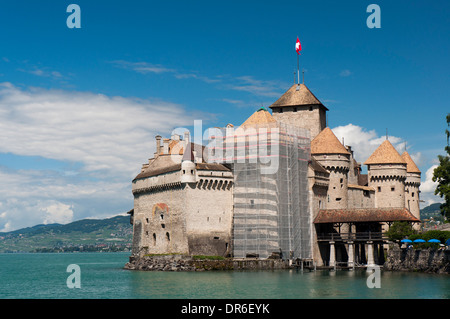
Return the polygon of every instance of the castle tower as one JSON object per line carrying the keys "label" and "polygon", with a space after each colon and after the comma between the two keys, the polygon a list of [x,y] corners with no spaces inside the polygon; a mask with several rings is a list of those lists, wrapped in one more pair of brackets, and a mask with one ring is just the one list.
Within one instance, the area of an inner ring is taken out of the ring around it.
{"label": "castle tower", "polygon": [[419,191],[419,187],[421,183],[421,172],[416,165],[410,156],[408,152],[405,151],[401,156],[407,164],[407,171],[405,185],[405,207],[409,209],[409,210],[416,218],[420,219]]}
{"label": "castle tower", "polygon": [[187,145],[185,150],[183,156],[181,163],[181,183],[196,183],[196,168],[194,155],[192,149],[192,143],[189,143],[189,141],[186,141]]}
{"label": "castle tower", "polygon": [[287,91],[275,102],[270,107],[272,110],[273,116],[276,120],[284,123],[308,129],[312,140],[326,127],[326,112],[328,110],[314,95],[304,84],[295,84]]}
{"label": "castle tower", "polygon": [[375,188],[375,208],[381,208],[390,207],[401,208],[405,208],[405,183],[407,172],[406,162],[400,155],[391,143],[386,139],[372,154],[366,161],[364,164],[368,166],[368,186]]}
{"label": "castle tower", "polygon": [[318,134],[311,142],[311,155],[325,168],[330,172],[329,180],[329,184],[327,196],[327,209],[343,209],[347,208],[348,202],[348,174],[350,167],[350,154],[344,146],[340,142],[334,134],[331,129],[327,127]]}

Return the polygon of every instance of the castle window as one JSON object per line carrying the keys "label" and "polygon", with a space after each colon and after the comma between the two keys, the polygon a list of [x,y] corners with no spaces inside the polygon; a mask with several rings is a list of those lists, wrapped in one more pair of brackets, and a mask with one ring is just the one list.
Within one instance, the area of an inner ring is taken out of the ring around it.
{"label": "castle window", "polygon": [[395,187],[391,187],[391,191],[395,191]]}
{"label": "castle window", "polygon": [[250,200],[250,207],[253,208],[254,208],[254,200]]}
{"label": "castle window", "polygon": [[161,221],[162,220],[164,219],[164,214],[160,214]]}
{"label": "castle window", "polygon": [[414,192],[412,192],[412,197],[414,197]]}
{"label": "castle window", "polygon": [[185,174],[185,170],[183,170],[183,174]]}
{"label": "castle window", "polygon": [[379,193],[380,191],[381,193],[381,187],[379,185],[377,189]]}
{"label": "castle window", "polygon": [[149,223],[149,218],[146,218],[146,222]]}
{"label": "castle window", "polygon": [[220,239],[220,237],[214,237],[215,241],[216,240]]}
{"label": "castle window", "polygon": [[157,234],[153,233],[153,242],[155,246],[156,244],[156,235]]}
{"label": "castle window", "polygon": [[164,230],[165,227],[165,224],[161,224],[161,226]]}
{"label": "castle window", "polygon": [[169,232],[166,232],[166,237],[168,241],[170,241],[170,237]]}
{"label": "castle window", "polygon": [[195,171],[191,170],[191,174],[195,173],[193,172]]}
{"label": "castle window", "polygon": [[312,111],[313,109],[313,107],[311,105],[309,108],[309,111]]}
{"label": "castle window", "polygon": [[341,178],[340,181],[340,183],[343,183],[343,178]]}
{"label": "castle window", "polygon": [[341,198],[336,198],[336,201],[339,201],[337,202],[341,201]]}

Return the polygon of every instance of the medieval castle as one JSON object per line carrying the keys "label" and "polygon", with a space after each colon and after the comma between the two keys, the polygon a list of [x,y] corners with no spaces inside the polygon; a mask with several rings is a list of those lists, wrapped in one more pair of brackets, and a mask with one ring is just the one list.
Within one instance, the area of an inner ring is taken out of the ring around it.
{"label": "medieval castle", "polygon": [[[192,143],[189,131],[182,136],[174,134],[169,138],[156,137],[156,151],[132,182],[134,209],[130,212],[133,225],[133,255],[177,253],[191,255],[216,255],[237,258],[273,258],[313,260],[317,265],[334,266],[338,261],[350,264],[383,264],[383,251],[386,241],[383,234],[394,221],[420,222],[419,207],[419,190],[421,173],[407,152],[400,155],[387,138],[363,164],[367,166],[367,174],[361,174],[361,163],[354,158],[351,146],[342,144],[326,124],[326,108],[304,84],[295,84],[270,106],[272,114],[262,107],[239,126],[228,125],[221,130],[223,142],[230,140],[235,144],[240,138],[244,149],[251,149],[252,140],[257,141],[256,151],[260,145],[277,146],[276,152],[265,156],[279,159],[276,171],[265,174],[261,169],[270,164],[253,161],[237,161],[238,156],[234,153],[226,160],[215,157],[214,162],[207,155],[209,146]],[[256,128],[250,134],[248,130],[242,135],[239,129]],[[216,149],[230,149],[227,145]]]}

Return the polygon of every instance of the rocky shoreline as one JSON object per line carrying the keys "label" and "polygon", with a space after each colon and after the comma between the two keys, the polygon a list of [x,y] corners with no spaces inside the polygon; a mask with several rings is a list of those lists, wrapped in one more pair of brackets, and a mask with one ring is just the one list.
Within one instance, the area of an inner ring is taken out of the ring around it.
{"label": "rocky shoreline", "polygon": [[397,246],[389,250],[383,269],[390,271],[411,271],[441,274],[450,274],[450,250],[422,249],[406,249],[408,248],[401,249]]}
{"label": "rocky shoreline", "polygon": [[239,260],[233,259],[220,259],[216,260],[206,259],[197,259],[192,256],[178,255],[160,255],[156,256],[130,257],[130,261],[124,266],[124,269],[131,270],[154,271],[195,271],[218,270],[252,270],[275,269],[288,269],[289,267],[288,263],[280,259],[268,259],[264,260],[254,259]]}

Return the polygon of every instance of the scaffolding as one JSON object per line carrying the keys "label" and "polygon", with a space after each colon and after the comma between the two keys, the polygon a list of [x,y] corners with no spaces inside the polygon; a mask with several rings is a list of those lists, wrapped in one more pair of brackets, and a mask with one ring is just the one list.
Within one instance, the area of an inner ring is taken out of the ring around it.
{"label": "scaffolding", "polygon": [[233,168],[234,184],[233,198],[234,202],[233,227],[233,257],[238,258],[255,257],[266,258],[278,254],[282,259],[311,258],[311,226],[308,201],[308,162],[310,158],[310,144],[309,131],[304,129],[276,122],[250,125],[236,129],[230,128],[215,129],[210,145],[209,161],[214,161],[229,165]]}

